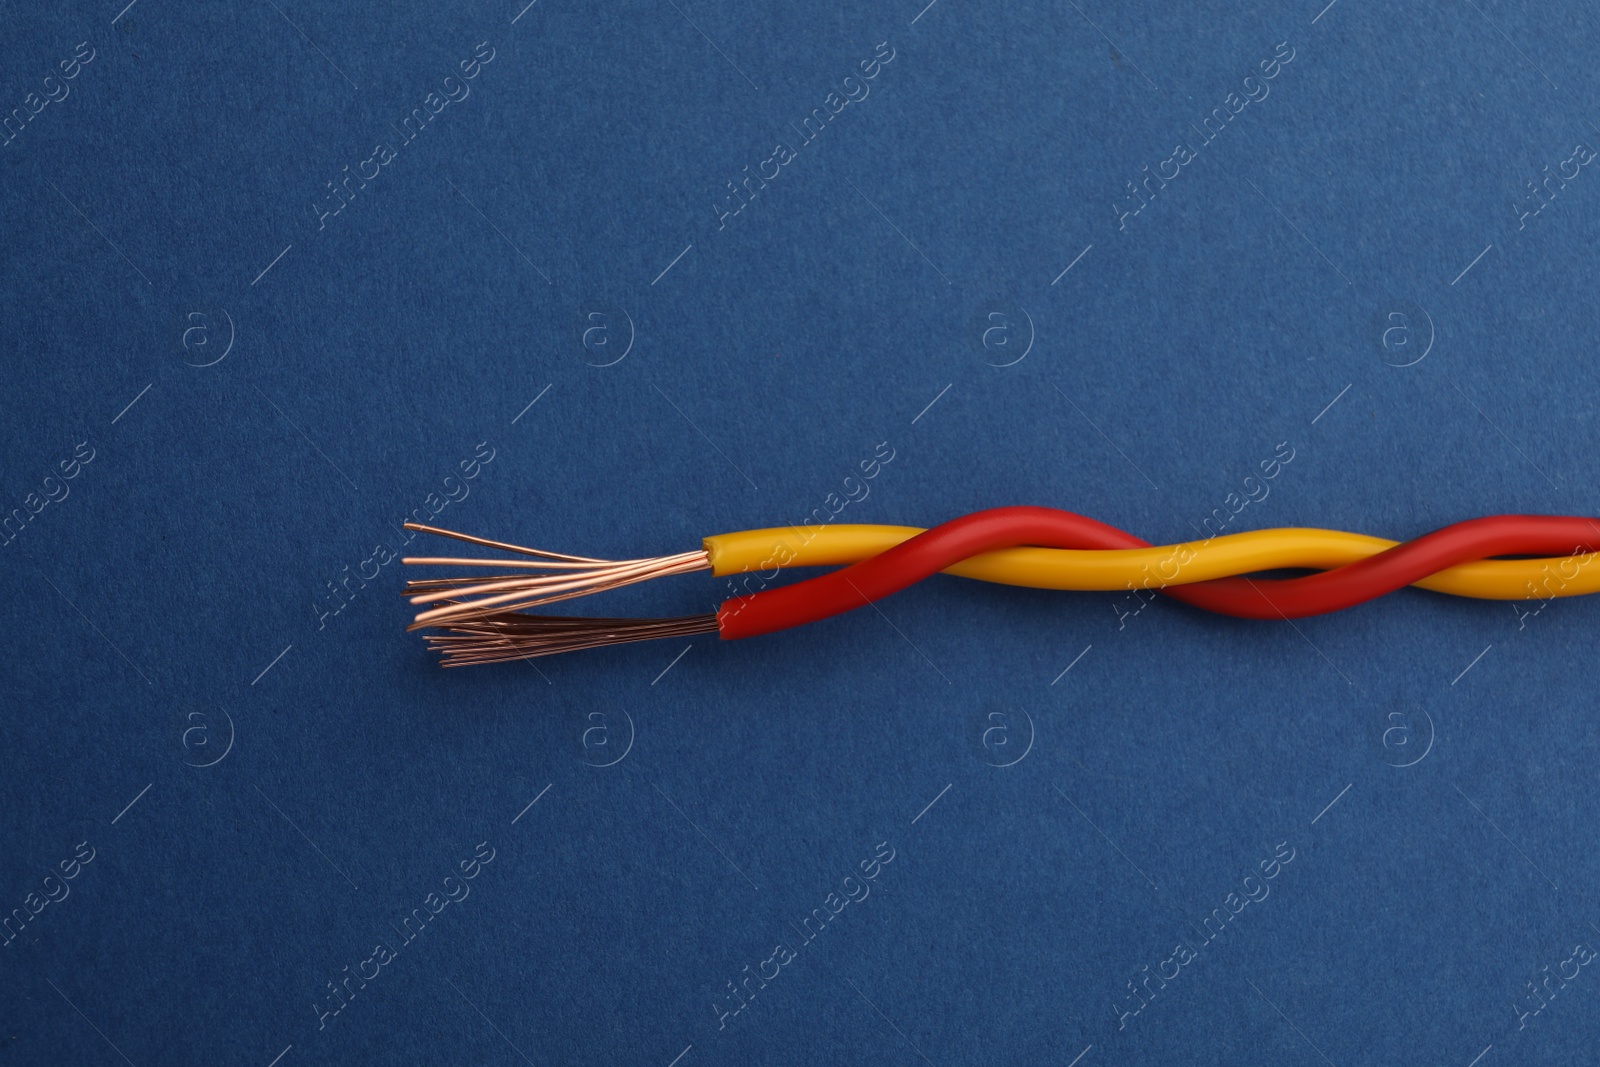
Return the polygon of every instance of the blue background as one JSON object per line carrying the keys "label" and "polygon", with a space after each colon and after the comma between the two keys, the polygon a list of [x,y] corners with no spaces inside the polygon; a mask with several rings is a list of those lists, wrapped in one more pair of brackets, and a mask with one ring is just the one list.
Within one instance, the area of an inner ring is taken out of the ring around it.
{"label": "blue background", "polygon": [[[0,1063],[542,1063],[1442,1063],[1579,1062],[1600,1036],[1593,976],[1583,970],[1536,1014],[1528,987],[1599,938],[1593,601],[1517,607],[1410,592],[1299,625],[1245,623],[1115,594],[1049,594],[936,579],[865,611],[774,638],[637,645],[491,668],[440,672],[406,623],[398,562],[333,596],[410,514],[454,492],[439,525],[606,558],[686,551],[706,533],[799,521],[885,443],[894,457],[837,521],[931,524],[986,505],[1069,507],[1160,542],[1185,538],[1284,442],[1294,455],[1230,529],[1315,525],[1405,538],[1480,513],[1594,514],[1596,173],[1529,189],[1599,137],[1596,15],[1578,4],[1292,4],[747,6],[705,2],[389,4],[69,2],[0,9],[0,115],[68,87],[0,146],[1,509],[31,515],[0,551],[4,629],[0,913],[67,889],[0,946]],[[718,219],[730,190],[885,41],[893,60],[736,215]],[[728,991],[886,842],[895,858],[737,1015]],[[1135,216],[1127,185],[1155,169],[1283,43],[1293,60]],[[329,991],[486,843],[495,858],[335,1016]],[[585,602],[574,613],[685,614],[711,610],[722,584],[694,575]],[[1192,931],[1278,851],[1294,856],[1211,944]],[[410,142],[396,127],[484,43],[492,58]],[[1184,936],[1199,955],[1135,1015],[1130,991]],[[328,188],[383,143],[396,155],[335,215]],[[46,883],[82,842],[93,860]],[[94,58],[60,82],[80,41]]]}

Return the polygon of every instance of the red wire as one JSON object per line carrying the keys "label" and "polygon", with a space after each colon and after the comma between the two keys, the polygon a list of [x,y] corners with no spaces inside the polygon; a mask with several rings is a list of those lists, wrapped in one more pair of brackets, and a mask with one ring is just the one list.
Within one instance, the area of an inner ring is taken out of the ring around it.
{"label": "red wire", "polygon": [[[1067,511],[1037,507],[1005,507],[972,513],[928,530],[876,556],[803,582],[727,600],[717,614],[720,637],[727,639],[751,637],[823,619],[880,600],[971,556],[998,549],[1022,546],[1076,549],[1115,549],[1149,547],[1149,543],[1119,529]],[[1496,556],[1552,556],[1592,552],[1600,542],[1600,520],[1582,517],[1503,515],[1469,520],[1439,529],[1363,560],[1306,577],[1270,580],[1234,577],[1164,588],[1163,593],[1193,606],[1224,615],[1258,619],[1297,618],[1340,610],[1394,591],[1455,564]]]}

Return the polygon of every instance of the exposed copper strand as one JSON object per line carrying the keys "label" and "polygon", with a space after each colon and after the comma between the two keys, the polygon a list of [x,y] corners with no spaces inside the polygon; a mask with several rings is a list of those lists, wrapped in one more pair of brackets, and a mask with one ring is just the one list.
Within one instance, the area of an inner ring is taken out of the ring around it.
{"label": "exposed copper strand", "polygon": [[602,564],[608,561],[529,548],[482,538],[414,522],[405,522],[403,528],[434,534],[470,543],[528,555],[560,560],[594,564]]}
{"label": "exposed copper strand", "polygon": [[474,622],[451,628],[446,634],[427,636],[427,643],[441,654],[441,666],[463,666],[511,661],[644,640],[710,633],[717,631],[717,618],[714,614],[662,619],[624,619],[541,616],[510,613],[488,616]]}
{"label": "exposed copper strand", "polygon": [[[699,562],[691,557],[703,556],[703,552],[681,556],[647,560],[627,561],[578,573],[563,573],[555,575],[506,576],[502,579],[474,578],[461,581],[455,586],[464,594],[470,592],[478,594],[496,592],[506,589],[546,589],[558,591],[597,583],[626,575],[640,575],[640,581],[660,573],[678,573],[677,567],[686,562]],[[428,603],[442,598],[439,593],[429,592],[411,597],[412,604]],[[484,605],[496,602],[488,599],[476,603]]]}
{"label": "exposed copper strand", "polygon": [[514,610],[584,595],[675,573],[682,573],[681,569],[653,565],[602,571],[576,579],[559,581],[531,581],[499,584],[500,588],[510,587],[511,591],[465,600],[458,599],[470,593],[487,593],[491,591],[482,587],[470,587],[459,589],[453,593],[437,592],[424,594],[411,599],[414,604],[456,598],[456,602],[418,613],[414,621],[420,625],[441,624],[446,620],[493,612]]}
{"label": "exposed copper strand", "polygon": [[554,570],[578,570],[617,563],[640,562],[637,560],[616,561],[596,560],[574,561],[536,559],[530,560],[509,560],[501,558],[403,557],[402,562],[407,565],[474,566],[498,566],[533,569]]}
{"label": "exposed copper strand", "polygon": [[477,576],[458,580],[426,579],[408,584],[405,592],[412,604],[440,604],[418,613],[408,629],[445,625],[485,615],[519,610],[588,595],[652,579],[710,569],[710,562],[704,549],[670,556],[594,564],[585,570],[546,574]]}

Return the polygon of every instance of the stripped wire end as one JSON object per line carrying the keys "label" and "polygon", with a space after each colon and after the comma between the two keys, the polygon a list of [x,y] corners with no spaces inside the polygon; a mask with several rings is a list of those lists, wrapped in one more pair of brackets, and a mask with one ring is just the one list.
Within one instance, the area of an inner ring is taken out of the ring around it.
{"label": "stripped wire end", "polygon": [[642,619],[545,616],[507,612],[482,616],[468,622],[449,625],[446,633],[425,636],[428,646],[441,655],[441,667],[456,667],[512,661],[637,641],[714,633],[719,628],[716,614],[669,618]]}
{"label": "stripped wire end", "polygon": [[524,609],[593,594],[657,578],[711,569],[705,549],[660,557],[624,560],[608,560],[569,555],[502,543],[408,521],[404,527],[518,554],[521,558],[405,557],[402,562],[408,565],[483,567],[524,571],[457,579],[425,579],[408,581],[402,593],[415,605],[437,604],[418,613],[407,630],[444,626],[499,617]]}

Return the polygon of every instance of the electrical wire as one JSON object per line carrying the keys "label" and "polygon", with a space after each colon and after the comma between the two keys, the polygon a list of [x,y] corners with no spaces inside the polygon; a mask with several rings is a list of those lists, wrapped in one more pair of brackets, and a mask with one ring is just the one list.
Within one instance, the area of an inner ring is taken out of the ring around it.
{"label": "electrical wire", "polygon": [[[980,554],[949,566],[941,573],[1006,585],[1076,591],[1158,588],[1270,570],[1299,569],[1325,570],[1366,559],[1401,542],[1363,534],[1316,528],[1278,528],[1223,535],[1190,542],[1135,548],[1085,550],[1018,546]],[[751,573],[770,582],[780,568],[850,565],[878,554],[924,531],[922,527],[841,524],[816,528],[779,527],[708,536],[704,540],[712,575],[722,577]],[[1435,592],[1482,599],[1514,600],[1600,593],[1600,568],[1591,567],[1593,556],[1585,554],[1542,559],[1480,560],[1453,565],[1412,584]]]}
{"label": "electrical wire", "polygon": [[[921,527],[843,524],[816,528],[781,527],[707,536],[701,550],[648,559],[599,560],[502,545],[418,524],[406,527],[538,556],[533,559],[406,557],[406,564],[470,567],[519,568],[540,573],[491,575],[466,579],[426,579],[409,581],[403,591],[413,604],[444,604],[419,613],[411,629],[544,605],[666,576],[708,570],[717,577],[753,575],[757,587],[774,580],[781,569],[849,565],[878,554],[924,531]],[[1199,541],[1141,548],[1086,550],[1018,546],[984,553],[946,567],[943,573],[997,584],[1076,591],[1158,588],[1268,570],[1291,569],[1326,570],[1364,559],[1400,544],[1384,538],[1326,529],[1280,528],[1217,536]],[[1575,555],[1547,559],[1481,560],[1458,564],[1415,581],[1417,587],[1457,596],[1507,600],[1583,595],[1600,592],[1600,568],[1590,568],[1591,556]]]}
{"label": "electrical wire", "polygon": [[[1114,527],[1074,513],[1039,507],[1011,507],[975,512],[926,531],[865,560],[803,582],[733,598],[718,609],[719,631],[727,640],[753,636],[814,621],[870,604],[959,562],[986,552],[1018,546],[1076,549],[1148,548],[1148,543]],[[1302,578],[1265,580],[1228,577],[1163,589],[1174,598],[1215,613],[1254,619],[1297,618],[1340,610],[1380,596],[1456,564],[1496,555],[1552,556],[1574,547],[1589,554],[1600,541],[1600,522],[1580,517],[1505,515],[1460,522],[1353,562]]]}
{"label": "electrical wire", "polygon": [[[1439,592],[1490,599],[1536,599],[1600,592],[1600,568],[1591,568],[1600,540],[1600,520],[1583,517],[1502,515],[1464,521],[1403,542],[1332,530],[1292,529],[1257,531],[1159,547],[1086,516],[1049,508],[1009,507],[976,512],[935,527],[849,526],[752,530],[704,538],[702,550],[662,557],[614,561],[529,549],[416,524],[412,528],[516,553],[532,559],[408,557],[404,563],[525,569],[539,573],[494,575],[466,580],[428,579],[408,583],[405,592],[415,604],[438,604],[419,613],[410,628],[443,627],[448,633],[427,638],[449,666],[494,662],[653,638],[713,632],[729,640],[775,632],[866,606],[937,573],[1039,588],[1091,590],[1149,589],[1211,612],[1249,619],[1291,619],[1341,610],[1412,584]],[[657,577],[700,570],[723,576],[742,574],[760,590],[726,600],[715,614],[662,619],[598,619],[520,614],[518,609],[614,588]],[[785,568],[838,565],[839,570],[775,589],[762,588]],[[1256,571],[1309,568],[1320,573],[1289,579],[1241,578]]]}

